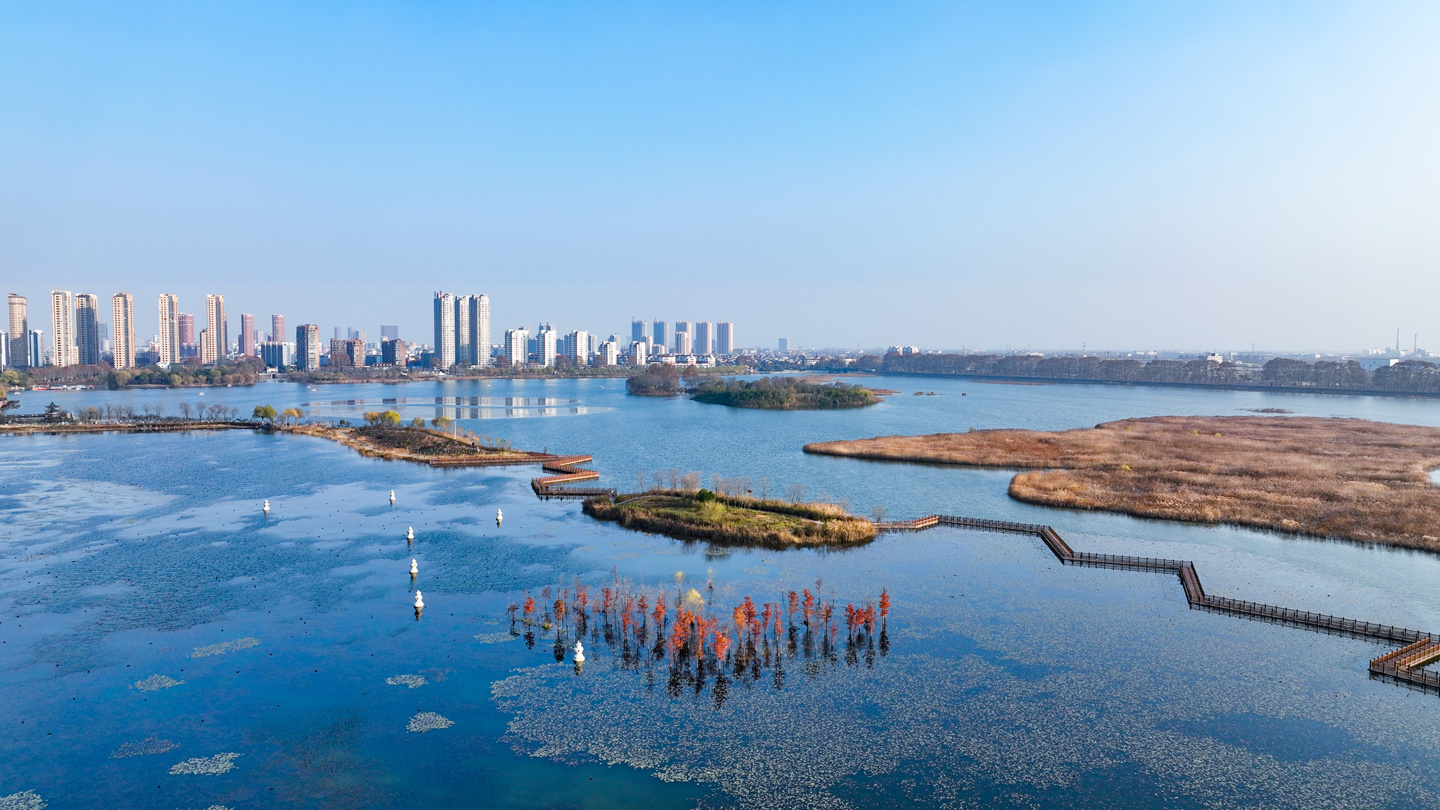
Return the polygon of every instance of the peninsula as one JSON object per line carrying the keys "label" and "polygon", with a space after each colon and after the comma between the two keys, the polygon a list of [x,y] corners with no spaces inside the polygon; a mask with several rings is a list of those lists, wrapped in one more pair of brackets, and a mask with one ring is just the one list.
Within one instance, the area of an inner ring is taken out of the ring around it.
{"label": "peninsula", "polygon": [[1109,511],[1143,517],[1242,526],[1440,551],[1440,489],[1432,485],[1426,471],[1440,467],[1440,428],[1387,424],[1354,419],[1242,416],[1225,417],[1167,416],[1117,421],[1071,431],[990,430],[920,436],[898,436],[809,444],[803,449],[809,453],[869,459],[1022,469],[1010,481],[1009,494],[1018,500],[1058,507]]}

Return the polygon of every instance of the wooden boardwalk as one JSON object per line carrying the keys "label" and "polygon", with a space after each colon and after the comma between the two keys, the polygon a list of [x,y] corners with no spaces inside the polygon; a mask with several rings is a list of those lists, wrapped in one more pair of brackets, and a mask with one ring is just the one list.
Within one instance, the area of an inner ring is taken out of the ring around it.
{"label": "wooden boardwalk", "polygon": [[1372,676],[1415,688],[1440,693],[1440,676],[1422,668],[1440,660],[1440,636],[1412,629],[1206,594],[1191,561],[1081,552],[1075,552],[1051,526],[941,515],[930,515],[914,520],[876,523],[880,531],[919,531],[940,525],[1029,535],[1039,538],[1063,565],[1177,574],[1190,608],[1278,623],[1323,632],[1341,634],[1382,643],[1405,645],[1372,660],[1368,668]]}
{"label": "wooden boardwalk", "polygon": [[591,455],[575,455],[577,456],[551,457],[542,463],[542,470],[555,474],[532,479],[531,486],[536,495],[542,499],[565,498],[615,497],[618,493],[614,488],[591,487],[570,487],[564,485],[582,481],[595,480],[600,477],[599,473],[579,466],[594,461]]}

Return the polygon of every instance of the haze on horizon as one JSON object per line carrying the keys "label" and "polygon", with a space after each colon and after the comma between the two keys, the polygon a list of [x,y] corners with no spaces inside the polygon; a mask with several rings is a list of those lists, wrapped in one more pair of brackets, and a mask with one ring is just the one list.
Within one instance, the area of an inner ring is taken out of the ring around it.
{"label": "haze on horizon", "polygon": [[735,321],[741,344],[830,346],[1037,347],[1356,350],[1418,335],[1421,347],[1440,348],[1440,47],[1440,4],[1415,2],[595,4],[141,4],[0,2],[0,283],[44,310],[49,289],[136,293],[140,334],[153,333],[155,295],[177,291],[187,312],[203,312],[203,294],[221,291],[236,326],[240,311],[336,327],[400,323],[403,337],[427,340],[432,290],[490,294],[495,330],[539,322],[625,335],[629,317]]}

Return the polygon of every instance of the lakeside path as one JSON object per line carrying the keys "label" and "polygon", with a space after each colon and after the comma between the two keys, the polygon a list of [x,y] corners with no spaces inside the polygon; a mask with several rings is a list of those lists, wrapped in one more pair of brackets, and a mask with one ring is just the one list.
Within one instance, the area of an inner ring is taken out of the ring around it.
{"label": "lakeside path", "polygon": [[1428,471],[1440,467],[1440,428],[1379,423],[1355,419],[1244,416],[1230,417],[1163,416],[1104,423],[1092,428],[1065,431],[993,430],[919,436],[892,436],[805,445],[806,453],[866,459],[1020,469],[1009,484],[1009,496],[1021,501],[1065,508],[1109,511],[1141,517],[1204,523],[1220,523],[1440,552],[1440,490],[1429,480]]}

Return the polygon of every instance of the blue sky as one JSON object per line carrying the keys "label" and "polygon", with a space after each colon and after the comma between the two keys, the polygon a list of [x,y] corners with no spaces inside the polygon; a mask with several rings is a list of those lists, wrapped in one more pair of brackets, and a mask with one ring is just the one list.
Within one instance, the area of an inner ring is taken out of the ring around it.
{"label": "blue sky", "polygon": [[225,292],[231,311],[364,329],[399,322],[406,337],[425,338],[432,290],[490,293],[497,329],[540,321],[605,333],[623,331],[630,316],[736,321],[741,343],[865,346],[902,342],[936,347],[1352,349],[1391,341],[1396,326],[1440,349],[1440,154],[1440,6],[1432,3],[567,3],[97,4],[0,2],[0,285],[39,300],[52,288],[138,294],[142,334],[154,332],[154,295],[177,291],[185,311],[201,312],[204,293]]}

